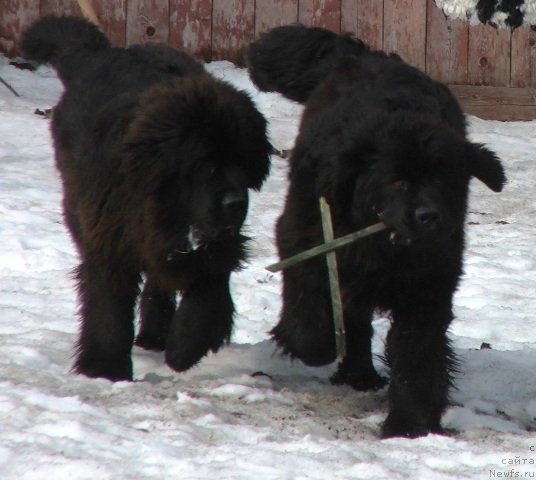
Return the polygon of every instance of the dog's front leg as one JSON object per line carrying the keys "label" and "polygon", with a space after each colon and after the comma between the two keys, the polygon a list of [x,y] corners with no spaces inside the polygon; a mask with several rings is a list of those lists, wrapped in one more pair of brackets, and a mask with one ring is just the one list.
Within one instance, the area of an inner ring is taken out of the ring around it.
{"label": "dog's front leg", "polygon": [[115,381],[132,379],[132,367],[131,354],[134,332],[133,318],[135,301],[139,292],[139,274],[121,265],[112,265],[87,258],[77,269],[78,288],[81,305],[81,327],[74,370],[89,377],[100,377]]}
{"label": "dog's front leg", "polygon": [[152,350],[161,351],[165,350],[166,342],[172,318],[176,309],[176,292],[164,289],[148,276],[141,295],[140,310],[140,328],[134,344],[148,350]]}
{"label": "dog's front leg", "polygon": [[284,353],[299,359],[307,365],[316,366],[324,365],[333,361],[336,355],[335,344],[335,335],[327,279],[327,274],[324,259],[312,259],[302,265],[291,268],[283,272],[283,306],[279,322],[271,331],[272,336]]}
{"label": "dog's front leg", "polygon": [[166,363],[176,371],[185,371],[197,363],[206,355],[209,350],[216,352],[224,343],[229,341],[232,332],[234,307],[229,288],[229,274],[222,274],[221,276],[204,278],[196,280],[183,293],[179,306],[173,318],[166,344]]}
{"label": "dog's front leg", "polygon": [[387,360],[391,370],[391,376],[389,390],[389,413],[382,430],[382,437],[393,437],[397,436],[414,437],[441,432],[441,416],[448,403],[448,391],[451,384],[451,374],[455,365],[454,355],[446,334],[448,326],[452,318],[450,299],[442,302],[430,296],[427,300],[422,298],[416,303],[407,298],[407,304],[393,310],[393,325],[387,337]]}
{"label": "dog's front leg", "polygon": [[332,384],[347,384],[358,391],[375,390],[384,387],[387,381],[376,372],[373,362],[371,343],[373,333],[372,324],[373,308],[360,302],[359,295],[355,296],[347,295],[351,297],[344,303],[344,317],[346,345],[346,355],[343,360],[338,366],[338,370],[331,378]]}

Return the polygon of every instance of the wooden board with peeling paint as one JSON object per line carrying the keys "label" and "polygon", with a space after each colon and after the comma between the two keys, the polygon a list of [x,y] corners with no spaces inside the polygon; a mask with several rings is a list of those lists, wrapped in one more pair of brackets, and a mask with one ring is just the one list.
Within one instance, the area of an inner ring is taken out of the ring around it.
{"label": "wooden board with peeling paint", "polygon": [[298,21],[303,24],[311,26],[326,28],[335,32],[339,33],[341,29],[341,0],[300,0],[298,6]]}
{"label": "wooden board with peeling paint", "polygon": [[529,87],[536,88],[536,32],[529,27],[523,27],[517,29],[512,32],[511,49],[511,62],[510,87]]}
{"label": "wooden board with peeling paint", "polygon": [[40,5],[40,12],[41,16],[50,14],[59,15],[74,15],[81,16],[81,11],[76,1],[77,0],[41,0]]}
{"label": "wooden board with peeling paint", "polygon": [[113,2],[106,0],[91,0],[91,4],[95,11],[101,28],[107,35],[113,46],[124,47],[126,44],[126,12],[127,0],[114,0]]}
{"label": "wooden board with peeling paint", "polygon": [[[470,24],[466,21],[447,19],[434,0],[113,0],[89,0],[95,11],[102,29],[116,46],[153,42],[167,43],[206,61],[224,59],[243,64],[243,54],[248,45],[262,33],[276,26],[296,23],[327,28],[335,32],[352,32],[373,48],[396,52],[405,60],[430,74],[435,79],[451,84],[468,84],[536,88],[536,32],[525,26],[514,30]],[[77,0],[0,0],[0,51],[12,57],[20,53],[18,46],[21,34],[34,20],[46,14],[81,15]]]}
{"label": "wooden board with peeling paint", "polygon": [[426,72],[433,78],[451,84],[466,84],[468,79],[468,57],[469,23],[459,20],[448,19],[436,5],[434,0],[428,0],[427,32],[426,45]]}
{"label": "wooden board with peeling paint", "polygon": [[21,33],[34,21],[39,18],[40,12],[40,2],[37,0],[1,0],[0,5],[0,50],[8,55],[13,56],[19,53],[18,48],[18,43]]}
{"label": "wooden board with peeling paint", "polygon": [[295,23],[298,21],[298,0],[264,0],[260,1],[257,1],[255,7],[255,33],[256,37],[272,28],[279,26]]}
{"label": "wooden board with peeling paint", "polygon": [[213,60],[228,59],[240,65],[244,64],[244,54],[246,47],[255,39],[255,0],[213,0],[212,48]]}
{"label": "wooden board with peeling paint", "polygon": [[169,0],[169,44],[187,52],[200,59],[208,61],[212,58],[212,0]]}
{"label": "wooden board with peeling paint", "polygon": [[169,4],[167,1],[155,0],[128,0],[128,4],[126,20],[126,44],[167,43],[169,38]]}
{"label": "wooden board with peeling paint", "polygon": [[510,85],[510,31],[505,29],[496,29],[491,26],[475,25],[470,28],[469,35],[468,62],[468,82],[473,85],[496,86],[501,87]]}
{"label": "wooden board with peeling paint", "polygon": [[423,70],[425,69],[426,33],[426,4],[427,0],[384,0],[384,24],[383,49],[389,52],[396,52],[407,62],[414,66]]}
{"label": "wooden board with peeling paint", "polygon": [[384,0],[356,0],[357,8],[357,22],[356,31],[358,37],[372,48],[378,50],[382,50],[384,46],[383,42],[384,32]]}

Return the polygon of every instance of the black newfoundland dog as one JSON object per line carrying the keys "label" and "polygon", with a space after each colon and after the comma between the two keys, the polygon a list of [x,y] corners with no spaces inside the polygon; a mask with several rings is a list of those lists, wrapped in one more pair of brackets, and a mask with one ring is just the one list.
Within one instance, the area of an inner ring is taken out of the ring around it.
{"label": "black newfoundland dog", "polygon": [[[464,115],[447,88],[394,56],[371,51],[363,43],[348,36],[340,36],[325,30],[296,25],[275,28],[250,46],[248,59],[251,77],[261,90],[277,92],[306,104],[301,127],[290,162],[290,184],[284,211],[277,224],[277,246],[283,259],[323,242],[318,197],[325,196],[331,205],[336,236],[341,236],[383,220],[389,229],[338,251],[338,255],[348,352],[333,378],[334,383],[348,384],[358,390],[381,388],[386,381],[376,373],[371,356],[372,317],[375,310],[389,312],[392,318],[385,354],[390,369],[389,414],[383,426],[382,436],[419,436],[431,432],[441,432],[440,417],[446,406],[456,361],[446,333],[453,316],[452,301],[462,270],[464,243],[464,224],[470,179],[474,176],[498,193],[506,181],[502,166],[492,152],[467,140]],[[283,306],[280,321],[271,333],[283,351],[313,367],[334,361],[336,353],[325,259],[318,257],[283,272]]]}
{"label": "black newfoundland dog", "polygon": [[[65,219],[82,261],[76,272],[82,322],[74,370],[88,376],[119,380],[132,379],[131,351],[134,339],[134,313],[143,273],[145,281],[140,300],[141,325],[135,343],[147,349],[165,350],[167,365],[180,372],[197,363],[209,350],[216,351],[230,338],[234,308],[229,289],[230,273],[239,268],[245,254],[245,237],[240,233],[248,208],[248,188],[259,189],[268,173],[271,146],[266,136],[266,122],[246,94],[210,76],[199,63],[184,54],[164,46],[134,46],[128,49],[111,48],[106,37],[93,25],[83,19],[64,17],[45,17],[31,26],[23,38],[22,49],[27,58],[53,64],[65,86],[65,93],[54,110],[52,125],[56,162],[63,181]],[[176,291],[181,292],[180,305],[176,306]]]}

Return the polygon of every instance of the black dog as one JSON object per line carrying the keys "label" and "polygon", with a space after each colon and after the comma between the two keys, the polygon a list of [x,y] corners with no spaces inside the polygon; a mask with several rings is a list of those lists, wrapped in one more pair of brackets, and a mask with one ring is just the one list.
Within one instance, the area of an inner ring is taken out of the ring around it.
{"label": "black dog", "polygon": [[[464,245],[464,223],[470,178],[475,176],[494,191],[500,191],[505,181],[502,165],[491,151],[466,139],[464,115],[447,88],[394,56],[371,51],[361,42],[320,29],[295,26],[276,27],[251,45],[248,56],[251,76],[261,90],[276,90],[290,98],[307,99],[299,135],[290,162],[290,185],[283,214],[277,224],[277,245],[282,259],[323,242],[317,198],[324,195],[331,205],[336,236],[341,236],[382,220],[390,229],[339,251],[338,256],[347,340],[347,355],[333,378],[334,383],[346,383],[359,390],[379,388],[386,383],[373,368],[371,350],[372,316],[375,309],[390,312],[393,324],[387,338],[386,357],[391,373],[389,392],[389,414],[383,426],[383,436],[417,436],[441,431],[440,418],[447,404],[455,360],[446,332],[452,319],[452,299],[461,274]],[[335,359],[335,344],[325,259],[313,259],[283,272],[283,307],[279,323],[271,333],[284,352],[310,365],[323,365]]]}
{"label": "black dog", "polygon": [[[200,64],[184,54],[164,46],[135,46],[128,49],[113,48],[96,27],[82,19],[47,17],[33,24],[24,36],[22,47],[26,57],[42,62],[52,62],[65,86],[65,93],[53,113],[52,129],[57,165],[63,181],[65,219],[82,261],[76,272],[82,319],[75,370],[88,376],[120,380],[132,378],[131,350],[134,337],[134,310],[143,271],[146,281],[141,297],[141,327],[135,343],[143,347],[166,351],[166,363],[177,371],[186,370],[200,360],[209,350],[216,351],[230,338],[234,308],[229,289],[229,276],[244,260],[246,239],[240,232],[248,207],[248,188],[259,189],[268,173],[271,146],[266,137],[266,122],[247,95],[208,75]],[[180,304],[176,309],[176,291],[182,292]]]}

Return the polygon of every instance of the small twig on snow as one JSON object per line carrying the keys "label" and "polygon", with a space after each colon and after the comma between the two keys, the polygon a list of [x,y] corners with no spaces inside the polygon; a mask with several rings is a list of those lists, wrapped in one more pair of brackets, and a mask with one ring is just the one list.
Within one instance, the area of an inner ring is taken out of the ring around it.
{"label": "small twig on snow", "polygon": [[17,97],[21,97],[20,96],[16,90],[7,82],[1,77],[0,78],[0,83],[1,83]]}

